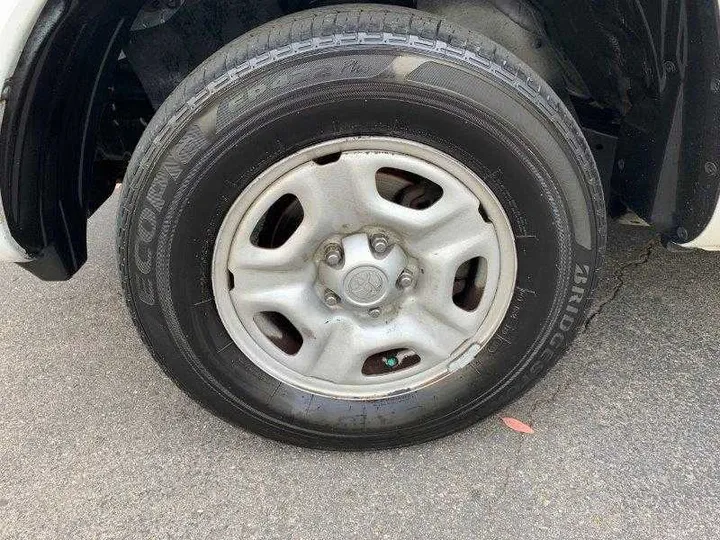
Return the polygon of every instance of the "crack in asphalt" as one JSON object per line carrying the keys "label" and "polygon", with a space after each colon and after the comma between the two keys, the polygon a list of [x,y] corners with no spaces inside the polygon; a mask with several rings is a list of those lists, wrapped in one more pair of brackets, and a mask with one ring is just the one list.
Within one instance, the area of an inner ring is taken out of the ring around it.
{"label": "crack in asphalt", "polygon": [[645,264],[649,261],[653,251],[660,246],[658,238],[654,238],[646,243],[638,257],[624,263],[614,272],[613,277],[615,282],[609,294],[592,306],[589,311],[581,330],[582,332],[586,331],[598,315],[600,315],[608,304],[612,303],[617,297],[625,284],[625,279],[628,272]]}
{"label": "crack in asphalt", "polygon": [[[609,294],[597,302],[590,310],[585,322],[581,328],[581,333],[585,332],[596,317],[602,313],[605,307],[616,299],[624,286],[627,273],[649,262],[654,250],[661,245],[656,237],[643,246],[638,256],[620,265],[613,275],[614,284]],[[492,501],[493,505],[499,503],[506,494],[514,472],[518,470],[522,460],[522,453],[526,436],[521,435],[512,459],[505,468],[503,480]],[[559,383],[553,392],[547,397],[541,396],[533,402],[527,414],[528,424],[533,428],[535,415],[540,408],[554,404],[562,393],[566,391],[577,381],[577,377],[568,376],[563,382]],[[591,362],[582,366],[582,371],[585,372],[597,362]]]}
{"label": "crack in asphalt", "polygon": [[[519,468],[526,435],[519,435],[519,442],[514,453],[514,457],[505,469],[504,479],[493,500],[493,504],[497,504],[506,494],[513,472]],[[527,414],[528,420],[528,424],[533,428],[535,412],[543,405],[549,405],[555,402],[560,394],[572,384],[573,379],[569,377],[566,381],[558,385],[554,392],[548,397],[542,397],[534,401]]]}
{"label": "crack in asphalt", "polygon": [[[610,292],[591,309],[581,331],[584,333],[597,316],[603,312],[605,307],[616,299],[625,284],[625,279],[629,271],[639,267],[649,262],[654,250],[661,245],[658,238],[653,238],[643,246],[638,256],[621,264],[613,274],[615,283]],[[548,397],[541,396],[533,402],[528,412],[529,425],[533,426],[535,414],[540,407],[551,405],[555,403],[560,395],[569,389],[578,378],[577,373],[576,376],[568,376],[565,381],[558,384],[554,392]],[[583,374],[599,361],[592,361],[581,366]]]}
{"label": "crack in asphalt", "polygon": [[508,464],[505,468],[503,481],[490,504],[491,506],[496,505],[500,502],[505,495],[506,495],[510,480],[513,474],[518,468],[520,464],[524,440],[525,436],[519,436],[519,442],[515,450],[513,459]]}

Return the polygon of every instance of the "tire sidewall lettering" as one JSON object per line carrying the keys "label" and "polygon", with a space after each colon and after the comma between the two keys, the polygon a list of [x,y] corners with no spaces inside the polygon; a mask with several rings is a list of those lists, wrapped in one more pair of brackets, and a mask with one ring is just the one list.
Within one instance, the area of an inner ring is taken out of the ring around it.
{"label": "tire sidewall lettering", "polygon": [[157,252],[156,244],[159,230],[159,223],[163,217],[161,213],[166,207],[169,187],[174,185],[186,169],[187,164],[207,146],[209,139],[197,124],[192,124],[184,132],[177,142],[165,156],[156,172],[149,183],[139,211],[134,229],[132,248],[134,266],[141,275],[136,280],[139,300],[148,305],[155,305],[157,288],[154,272]]}

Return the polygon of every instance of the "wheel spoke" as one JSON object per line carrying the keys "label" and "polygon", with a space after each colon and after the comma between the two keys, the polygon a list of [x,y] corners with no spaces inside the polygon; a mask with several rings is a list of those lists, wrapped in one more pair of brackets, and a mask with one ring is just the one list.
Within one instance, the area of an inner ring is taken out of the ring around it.
{"label": "wheel spoke", "polygon": [[442,195],[431,207],[424,209],[410,208],[381,197],[376,188],[374,196],[367,201],[369,218],[374,222],[382,223],[410,238],[420,238],[434,231],[450,221],[456,221],[460,212],[466,220],[474,217],[473,223],[484,223],[478,211],[479,205],[478,200],[469,189],[459,184],[455,178],[445,171],[429,163],[404,156],[377,154],[363,166],[367,171],[365,175],[370,174],[374,178],[376,172],[385,167],[417,175],[430,181],[442,189]]}
{"label": "wheel spoke", "polygon": [[254,245],[242,238],[238,238],[233,244],[228,263],[228,269],[236,274],[248,271],[255,271],[259,272],[266,271],[270,273],[279,274],[303,270],[312,255],[312,251],[309,246],[302,245],[302,241],[294,241],[294,236],[279,248],[269,249],[261,248]]}
{"label": "wheel spoke", "polygon": [[[272,196],[260,197],[258,202],[248,211],[235,238],[231,252],[230,270],[236,267],[256,268],[271,267],[280,268],[297,267],[310,258],[317,247],[332,231],[347,232],[356,230],[369,223],[368,210],[380,196],[377,192],[374,176],[376,164],[371,153],[368,158],[362,153],[359,157],[354,155],[342,155],[337,162],[321,165],[311,161],[286,174],[272,187]],[[303,219],[298,228],[283,245],[270,249],[259,248],[251,243],[251,236],[256,226],[262,219],[274,202],[284,195],[293,195],[298,198],[303,210]]]}
{"label": "wheel spoke", "polygon": [[422,361],[426,366],[440,362],[447,358],[466,338],[466,330],[459,328],[444,317],[439,317],[420,303],[409,303],[396,320],[394,334],[400,347],[405,347],[413,350],[420,356]]}
{"label": "wheel spoke", "polygon": [[445,245],[437,244],[433,250],[425,253],[421,260],[423,271],[423,281],[429,293],[443,296],[452,296],[453,285],[456,273],[461,264],[476,257],[481,257],[487,261],[489,266],[495,264],[498,258],[497,247],[493,242],[492,227],[486,227],[479,234],[468,231],[458,230],[454,239],[449,239]]}
{"label": "wheel spoke", "polygon": [[305,340],[310,338],[332,318],[332,313],[321,301],[312,285],[314,279],[315,269],[313,265],[309,265],[298,271],[262,271],[254,270],[241,273],[235,279],[235,287],[230,293],[237,313],[248,327],[254,328],[253,319],[259,312],[276,312],[285,316],[298,330]]}
{"label": "wheel spoke", "polygon": [[493,225],[484,221],[478,210],[477,204],[467,201],[463,204],[454,205],[449,201],[445,202],[441,199],[436,205],[424,211],[425,215],[421,228],[417,228],[407,241],[407,245],[410,250],[420,254],[427,258],[442,257],[445,261],[449,257],[454,260],[466,257],[465,260],[477,256],[485,257],[492,254],[492,246],[496,244],[496,238]]}
{"label": "wheel spoke", "polygon": [[346,319],[336,319],[326,326],[326,331],[315,336],[315,341],[304,346],[298,355],[298,361],[293,364],[294,368],[307,375],[338,384],[371,384],[373,380],[363,376],[361,372],[364,362],[373,354],[398,349],[411,349],[420,356],[422,365],[417,369],[426,369],[446,359],[465,340],[465,333],[432,314],[421,305],[412,303],[405,307],[404,311],[385,325],[369,326],[357,326],[353,321]]}
{"label": "wheel spoke", "polygon": [[418,302],[422,305],[429,317],[447,327],[466,334],[475,330],[483,319],[486,311],[482,305],[472,311],[465,310],[457,306],[453,301],[451,292],[448,292],[445,296],[441,297],[426,293],[418,295]]}
{"label": "wheel spoke", "polygon": [[297,369],[309,376],[340,384],[351,384],[360,380],[363,363],[367,357],[362,347],[368,343],[364,341],[359,330],[352,321],[344,318],[337,318],[314,336],[314,340],[304,345],[299,354],[300,358]]}
{"label": "wheel spoke", "polygon": [[376,160],[364,155],[350,155],[342,154],[336,162],[320,165],[313,162],[298,169],[286,178],[288,190],[297,196],[301,203],[307,220],[319,231],[353,231],[369,223],[369,210],[380,197],[377,191],[375,181]]}

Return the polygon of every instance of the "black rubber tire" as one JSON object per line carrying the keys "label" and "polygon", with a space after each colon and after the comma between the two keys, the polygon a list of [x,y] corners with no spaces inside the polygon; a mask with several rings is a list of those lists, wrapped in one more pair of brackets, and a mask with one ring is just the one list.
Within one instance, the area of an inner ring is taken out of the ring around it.
{"label": "black rubber tire", "polygon": [[[528,67],[488,39],[430,15],[413,10],[370,5],[355,5],[306,11],[274,21],[232,42],[205,62],[180,85],[156,114],[138,145],[127,172],[118,221],[119,266],[130,314],[154,357],[181,388],[218,415],[265,436],[304,446],[341,449],[380,448],[407,445],[446,435],[486,417],[524,392],[553,365],[582,326],[604,252],[606,223],[602,189],[593,157],[576,122],[555,93]],[[221,324],[213,299],[210,271],[215,235],[231,204],[248,183],[271,164],[311,144],[349,135],[386,135],[414,140],[443,150],[474,170],[493,189],[511,221],[518,251],[518,279],[511,306],[498,333],[468,366],[417,392],[374,401],[345,401],[311,394],[283,384],[263,372],[236,347]]]}

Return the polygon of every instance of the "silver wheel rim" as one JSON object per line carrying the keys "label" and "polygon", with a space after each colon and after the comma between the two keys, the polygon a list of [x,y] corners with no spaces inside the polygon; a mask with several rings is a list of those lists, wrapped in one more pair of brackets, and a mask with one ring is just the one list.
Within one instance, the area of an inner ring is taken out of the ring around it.
{"label": "silver wheel rim", "polygon": [[[220,228],[213,255],[212,280],[216,304],[224,326],[239,349],[261,369],[283,383],[312,393],[346,399],[376,399],[412,391],[437,381],[470,363],[496,332],[508,309],[515,285],[517,261],[513,234],[507,216],[491,190],[477,175],[449,155],[417,142],[383,137],[360,137],[335,140],[304,149],[269,168],[254,180],[235,201]],[[429,207],[416,208],[384,198],[378,179],[385,170],[396,185],[395,175],[426,179],[442,193]],[[284,196],[302,207],[302,220],[280,246],[258,244],[258,229],[267,226],[272,209]],[[474,305],[458,304],[458,274],[463,268],[476,268],[460,283],[473,299]]]}

